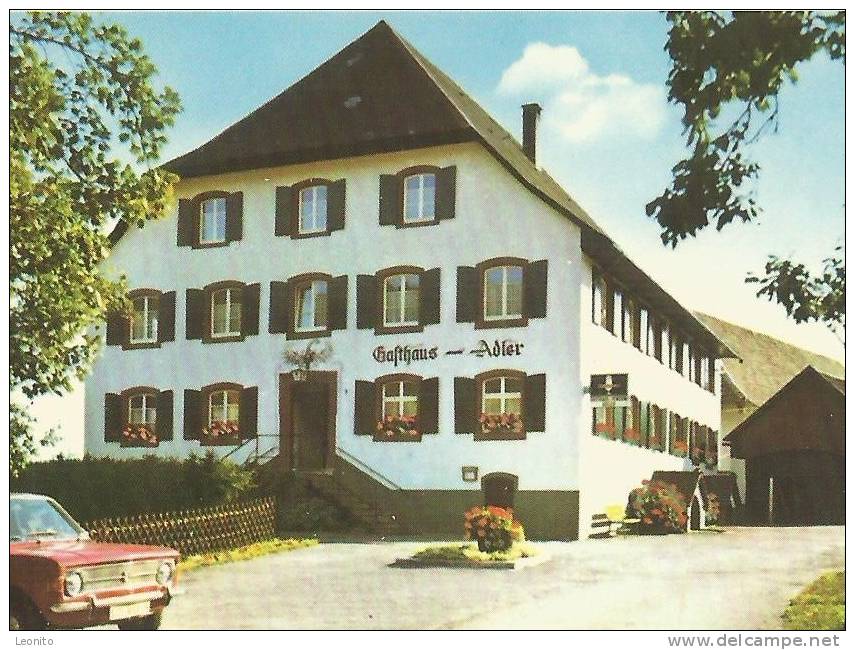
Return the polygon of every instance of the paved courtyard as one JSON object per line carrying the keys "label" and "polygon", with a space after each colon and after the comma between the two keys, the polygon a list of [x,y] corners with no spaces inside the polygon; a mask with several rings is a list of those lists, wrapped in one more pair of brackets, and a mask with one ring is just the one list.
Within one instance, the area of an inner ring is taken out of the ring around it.
{"label": "paved courtyard", "polygon": [[517,571],[476,571],[461,569],[392,569],[385,565],[422,547],[425,543],[332,544],[187,572],[181,581],[186,593],[167,609],[163,628],[182,629],[758,629],[776,629],[789,598],[824,570],[844,567],[844,530],[842,526],[807,528],[733,528],[722,534],[707,533],[662,537],[632,537],[539,545],[549,561]]}

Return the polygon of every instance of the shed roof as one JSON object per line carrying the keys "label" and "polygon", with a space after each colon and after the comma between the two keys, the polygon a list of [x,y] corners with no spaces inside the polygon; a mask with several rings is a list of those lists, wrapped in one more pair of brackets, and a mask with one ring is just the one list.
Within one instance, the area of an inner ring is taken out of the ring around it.
{"label": "shed roof", "polygon": [[762,405],[792,379],[809,365],[831,378],[843,378],[844,365],[835,360],[792,345],[774,337],[728,322],[707,314],[695,312],[695,316],[722,341],[735,352],[738,358],[724,359],[724,368],[735,387],[752,403],[757,406]]}
{"label": "shed roof", "polygon": [[[548,173],[529,160],[519,142],[452,80],[382,20],[378,24],[286,90],[199,147],[164,164],[165,168],[184,178],[463,142],[479,142],[524,186],[543,201],[579,225],[583,232],[583,250],[638,293],[640,297],[681,327],[689,339],[703,345],[709,352],[721,357],[732,356],[731,350],[625,255],[614,242]],[[110,239],[116,243],[128,226],[119,223]]]}

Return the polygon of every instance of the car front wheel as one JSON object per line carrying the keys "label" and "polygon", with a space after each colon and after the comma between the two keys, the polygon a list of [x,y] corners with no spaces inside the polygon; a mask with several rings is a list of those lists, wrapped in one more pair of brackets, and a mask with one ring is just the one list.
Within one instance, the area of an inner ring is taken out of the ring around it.
{"label": "car front wheel", "polygon": [[124,620],[117,623],[120,630],[131,631],[152,631],[160,628],[162,620],[162,613],[156,613],[151,615],[143,617]]}

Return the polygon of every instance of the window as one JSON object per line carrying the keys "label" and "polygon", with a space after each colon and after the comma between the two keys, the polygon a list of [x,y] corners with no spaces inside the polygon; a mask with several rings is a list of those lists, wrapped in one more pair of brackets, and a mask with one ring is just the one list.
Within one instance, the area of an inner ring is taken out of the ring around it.
{"label": "window", "polygon": [[623,319],[623,307],[624,303],[623,299],[623,295],[620,289],[615,286],[612,293],[612,321],[611,325],[612,333],[618,337],[622,337],[624,332]]}
{"label": "window", "polygon": [[416,223],[434,221],[436,216],[435,204],[436,192],[436,175],[431,173],[421,173],[408,176],[404,180],[404,206],[403,223]]}
{"label": "window", "polygon": [[671,413],[671,430],[672,434],[670,440],[670,454],[680,457],[686,457],[688,450],[688,439],[687,430],[688,420],[679,416],[675,413]]}
{"label": "window", "polygon": [[211,295],[211,338],[217,338],[237,336],[241,336],[241,290],[237,288],[226,288],[213,291]]}
{"label": "window", "polygon": [[616,412],[615,403],[613,399],[608,399],[594,406],[593,429],[593,434],[612,439],[616,437]]}
{"label": "window", "polygon": [[201,202],[200,211],[200,217],[199,240],[201,244],[222,243],[226,241],[226,234],[227,202],[225,197],[208,198]]}
{"label": "window", "polygon": [[661,324],[660,336],[661,338],[661,354],[660,361],[665,365],[672,369],[671,342],[670,329],[667,323],[663,322]]}
{"label": "window", "polygon": [[634,344],[638,340],[636,328],[636,307],[633,300],[628,297],[624,300],[623,307],[623,341],[630,344]]}
{"label": "window", "polygon": [[690,372],[691,362],[690,347],[688,343],[683,343],[681,347],[681,363],[680,367],[682,376],[688,377]]}
{"label": "window", "polygon": [[325,232],[327,228],[327,185],[314,185],[300,190],[299,197],[299,234],[307,234]]}
{"label": "window", "polygon": [[327,329],[328,319],[328,283],[323,280],[316,280],[297,286],[295,322],[295,331],[300,332],[321,331]]}
{"label": "window", "polygon": [[650,449],[663,450],[666,438],[667,437],[665,411],[657,405],[651,404],[649,410],[649,429],[648,446]]}
{"label": "window", "polygon": [[389,276],[383,280],[383,318],[384,326],[390,327],[403,326],[419,326],[420,296],[420,275],[407,273]]}
{"label": "window", "polygon": [[393,381],[382,384],[382,414],[384,418],[391,417],[395,418],[414,417],[418,416],[418,384],[414,381]]}
{"label": "window", "polygon": [[649,323],[649,316],[648,311],[644,308],[640,308],[639,312],[640,346],[640,350],[645,354],[650,354],[650,350],[648,346],[650,341],[648,329]]}
{"label": "window", "polygon": [[239,420],[240,390],[218,390],[210,393],[208,398],[207,421],[208,428],[215,425],[224,424],[238,425]]}
{"label": "window", "polygon": [[522,378],[501,376],[485,380],[482,385],[482,413],[490,415],[514,414],[520,416],[522,403]]}
{"label": "window", "polygon": [[707,389],[711,392],[715,393],[716,388],[715,373],[715,358],[710,356],[707,360]]}
{"label": "window", "polygon": [[156,404],[157,396],[152,393],[140,393],[142,394],[131,395],[128,399],[128,424],[135,426],[139,426],[154,427],[156,420]]}
{"label": "window", "polygon": [[592,323],[606,328],[607,318],[606,286],[604,278],[595,271],[592,276]]}
{"label": "window", "polygon": [[523,274],[523,268],[519,266],[495,266],[486,269],[484,273],[484,299],[483,312],[485,321],[512,320],[522,318]]}
{"label": "window", "polygon": [[139,344],[156,343],[158,339],[158,323],[159,297],[152,295],[146,295],[132,299],[133,306],[130,327],[130,344]]}

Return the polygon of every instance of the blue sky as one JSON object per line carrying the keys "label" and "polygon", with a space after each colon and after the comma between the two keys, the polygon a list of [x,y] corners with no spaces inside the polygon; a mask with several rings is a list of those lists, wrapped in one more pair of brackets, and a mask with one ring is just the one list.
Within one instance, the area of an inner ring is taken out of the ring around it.
{"label": "blue sky", "polygon": [[[719,233],[712,230],[671,250],[661,246],[657,225],[645,217],[644,206],[669,183],[671,166],[684,154],[678,108],[667,105],[665,83],[670,63],[663,49],[668,24],[659,12],[511,12],[489,11],[433,12],[198,12],[97,12],[99,20],[122,23],[141,40],[160,72],[160,80],[178,90],[184,106],[164,153],[168,159],[206,141],[299,79],[383,18],[461,85],[516,136],[520,131],[520,103],[537,100],[545,107],[539,134],[538,160],[612,236],[626,253],[686,305],[755,328],[831,356],[842,357],[842,345],[822,325],[794,325],[778,307],[756,298],[742,280],[749,271],[761,271],[768,253],[795,257],[814,266],[844,237],[844,66],[819,56],[799,70],[800,80],[780,93],[780,129],[754,146],[751,153],[762,168],[755,192],[764,211],[757,223],[732,225]],[[82,390],[72,396],[41,401],[36,412],[45,423],[63,420],[64,449],[80,449],[82,422]]]}

